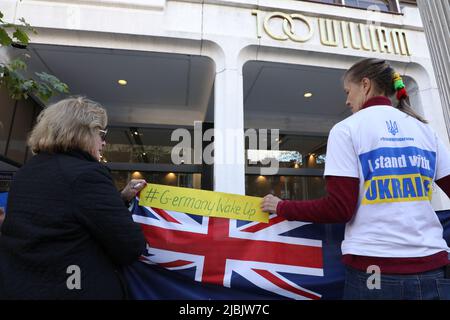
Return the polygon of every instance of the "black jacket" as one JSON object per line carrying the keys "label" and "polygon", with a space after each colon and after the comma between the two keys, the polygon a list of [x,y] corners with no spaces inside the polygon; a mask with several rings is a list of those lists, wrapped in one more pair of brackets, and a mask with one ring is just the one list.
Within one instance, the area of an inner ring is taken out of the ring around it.
{"label": "black jacket", "polygon": [[[0,299],[124,299],[126,291],[120,273],[121,266],[127,265],[138,259],[145,247],[145,240],[138,224],[134,223],[118,192],[114,186],[109,170],[87,153],[80,151],[74,151],[62,154],[52,154],[42,153],[35,156],[17,172],[11,185],[8,201],[6,218],[1,230],[0,243]],[[81,289],[68,290],[68,285],[75,285],[77,272],[69,266],[79,267],[81,278]]]}

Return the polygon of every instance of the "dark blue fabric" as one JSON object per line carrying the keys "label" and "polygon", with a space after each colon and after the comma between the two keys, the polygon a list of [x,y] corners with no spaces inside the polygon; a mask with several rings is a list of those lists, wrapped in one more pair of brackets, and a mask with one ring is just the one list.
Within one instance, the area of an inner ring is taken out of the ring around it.
{"label": "dark blue fabric", "polygon": [[6,212],[7,199],[8,195],[8,193],[6,192],[0,192],[0,207],[5,209]]}
{"label": "dark blue fabric", "polygon": [[444,278],[444,272],[443,268],[422,273],[419,275],[385,275],[381,274],[379,280],[379,286],[377,290],[369,289],[367,284],[372,282],[372,274],[348,268],[346,272],[344,295],[345,300],[450,300],[450,280]]}
{"label": "dark blue fabric", "polygon": [[[250,299],[260,300],[269,299],[274,300],[284,298],[262,290],[256,287],[244,290],[204,284],[193,281],[191,277],[179,272],[165,270],[161,267],[137,262],[125,269],[125,277],[128,283],[131,298],[136,299],[194,299],[209,300],[236,299],[245,300]],[[341,261],[340,245],[344,235],[344,225],[333,224],[335,225],[311,225],[311,238],[323,240],[324,277],[312,277],[284,274],[284,276],[308,289],[321,294],[323,299],[341,299],[343,295],[345,275],[345,268]],[[437,213],[444,227],[444,237],[450,245],[450,210]]]}
{"label": "dark blue fabric", "polygon": [[441,211],[437,212],[439,218],[443,226],[444,230],[444,238],[447,242],[448,246],[450,246],[450,210],[445,210],[447,211]]}

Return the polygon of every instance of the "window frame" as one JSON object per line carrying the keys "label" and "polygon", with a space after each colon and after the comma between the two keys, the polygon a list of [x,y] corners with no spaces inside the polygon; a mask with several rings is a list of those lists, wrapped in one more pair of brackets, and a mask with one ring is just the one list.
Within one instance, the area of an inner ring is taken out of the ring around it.
{"label": "window frame", "polygon": [[[319,0],[307,0],[305,1],[328,5],[332,5],[344,7],[357,9],[362,10],[368,10],[365,8],[363,8],[355,6],[346,5],[345,2],[347,0],[336,0],[332,3],[323,2]],[[389,11],[381,11],[382,13],[393,14],[402,14],[400,4],[400,0],[388,0],[388,3]]]}

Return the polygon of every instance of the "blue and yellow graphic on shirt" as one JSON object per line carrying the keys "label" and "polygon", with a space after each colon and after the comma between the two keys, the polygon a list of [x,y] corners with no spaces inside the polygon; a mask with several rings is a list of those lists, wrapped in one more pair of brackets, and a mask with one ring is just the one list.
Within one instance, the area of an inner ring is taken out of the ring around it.
{"label": "blue and yellow graphic on shirt", "polygon": [[380,148],[359,156],[364,177],[364,196],[361,204],[365,205],[383,203],[416,201],[430,201],[432,197],[432,184],[435,173],[436,159],[436,153],[414,147],[406,147],[402,148]]}

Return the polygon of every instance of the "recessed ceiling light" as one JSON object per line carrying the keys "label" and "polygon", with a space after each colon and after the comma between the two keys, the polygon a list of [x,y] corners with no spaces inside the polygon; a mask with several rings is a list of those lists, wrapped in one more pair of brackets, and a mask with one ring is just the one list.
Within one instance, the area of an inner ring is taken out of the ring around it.
{"label": "recessed ceiling light", "polygon": [[308,92],[304,94],[305,99],[306,98],[309,98],[313,96],[314,95],[310,92]]}
{"label": "recessed ceiling light", "polygon": [[127,85],[127,81],[122,79],[120,80],[118,80],[118,84],[122,85],[123,86]]}

